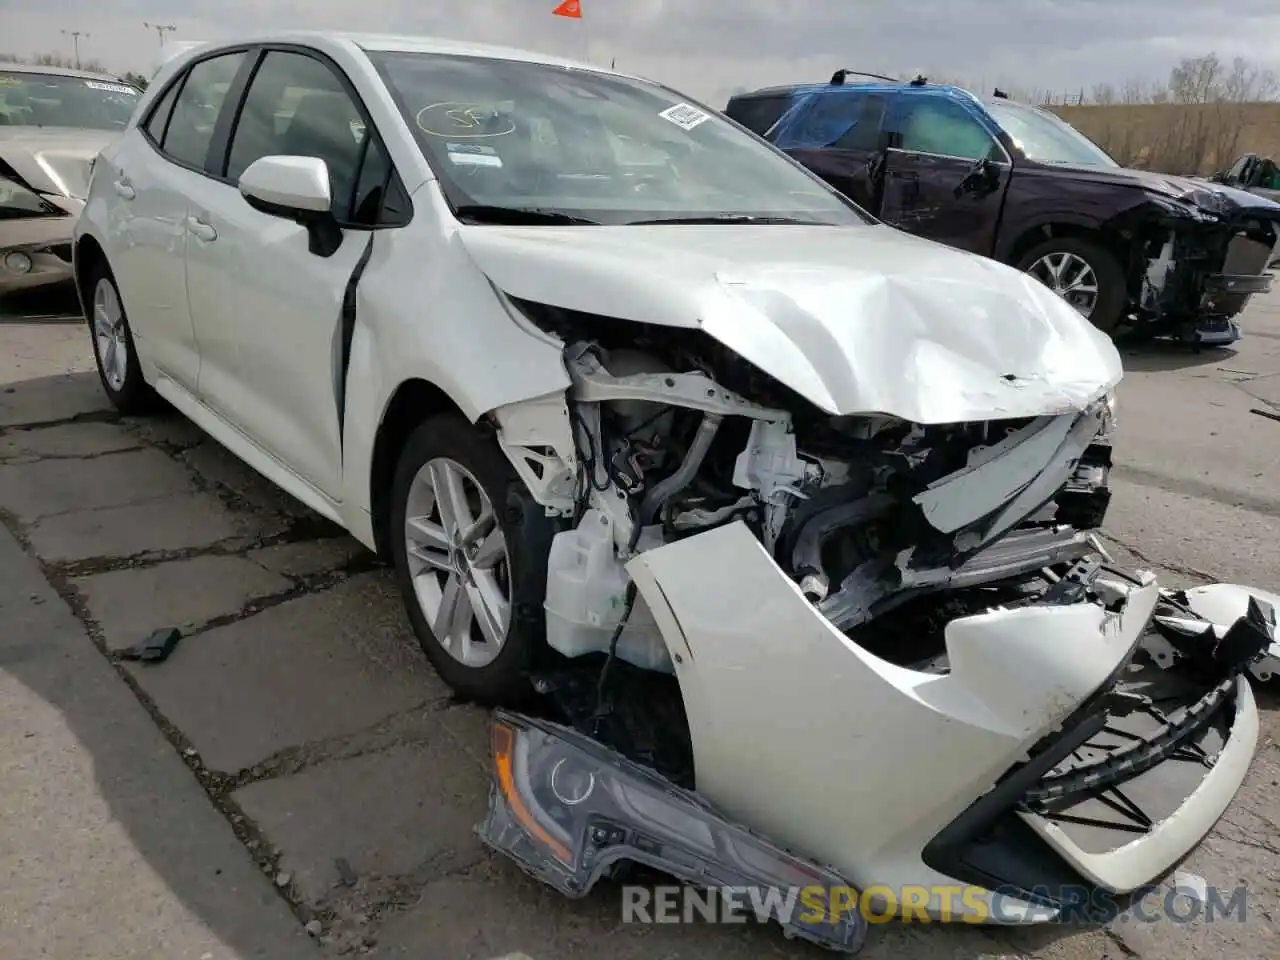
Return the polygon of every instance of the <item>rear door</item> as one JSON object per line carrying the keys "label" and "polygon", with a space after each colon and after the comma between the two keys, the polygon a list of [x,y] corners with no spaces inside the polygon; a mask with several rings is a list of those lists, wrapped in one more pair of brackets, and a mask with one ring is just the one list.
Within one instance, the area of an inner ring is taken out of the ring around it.
{"label": "rear door", "polygon": [[910,90],[894,96],[884,124],[889,146],[885,154],[880,218],[908,232],[989,257],[993,253],[1004,199],[1012,175],[1012,161],[992,131],[980,120],[978,114],[954,98],[931,91]]}
{"label": "rear door", "polygon": [[238,54],[232,52],[198,63],[173,79],[140,125],[98,161],[103,166],[95,175],[108,180],[110,237],[107,252],[140,351],[164,374],[190,392],[196,389],[200,359],[188,305],[184,259],[188,239],[189,195],[200,179],[220,95],[235,72]]}
{"label": "rear door", "polygon": [[883,91],[866,91],[850,88],[825,92],[814,97],[808,106],[776,131],[773,139],[778,146],[857,204],[873,214],[878,214],[881,200],[880,193],[881,128],[889,97]]}

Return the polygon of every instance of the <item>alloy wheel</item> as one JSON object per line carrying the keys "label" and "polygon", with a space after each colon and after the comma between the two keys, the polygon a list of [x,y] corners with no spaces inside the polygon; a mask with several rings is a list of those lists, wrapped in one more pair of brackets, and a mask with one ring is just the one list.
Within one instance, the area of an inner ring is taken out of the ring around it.
{"label": "alloy wheel", "polygon": [[118,392],[123,389],[128,371],[129,350],[123,311],[116,289],[110,280],[104,277],[99,280],[94,290],[93,303],[93,327],[97,348],[99,366],[111,389]]}
{"label": "alloy wheel", "polygon": [[434,637],[451,657],[470,668],[481,668],[493,662],[506,640],[511,616],[510,585],[510,559],[505,538],[492,503],[474,476],[456,461],[443,457],[430,460],[419,469],[410,486],[406,508],[404,534],[409,570],[417,600]]}
{"label": "alloy wheel", "polygon": [[1032,263],[1027,272],[1069,303],[1088,320],[1091,316],[1098,302],[1099,290],[1097,276],[1089,263],[1073,252],[1048,253]]}

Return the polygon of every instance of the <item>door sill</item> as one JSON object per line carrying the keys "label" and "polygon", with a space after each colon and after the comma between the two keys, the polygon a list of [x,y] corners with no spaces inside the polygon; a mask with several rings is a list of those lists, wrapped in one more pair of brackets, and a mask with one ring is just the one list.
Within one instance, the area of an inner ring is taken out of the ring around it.
{"label": "door sill", "polygon": [[325,518],[345,529],[346,525],[339,512],[339,505],[298,475],[237,428],[212,410],[171,378],[162,374],[157,379],[153,389],[181,413],[223,446],[268,480]]}

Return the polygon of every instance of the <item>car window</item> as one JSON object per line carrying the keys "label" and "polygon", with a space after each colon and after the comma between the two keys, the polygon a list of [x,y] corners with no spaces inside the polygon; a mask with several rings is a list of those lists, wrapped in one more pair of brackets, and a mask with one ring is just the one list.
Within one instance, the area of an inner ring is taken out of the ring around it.
{"label": "car window", "polygon": [[170,85],[153,108],[145,126],[146,132],[157,145],[162,144],[169,119],[174,107],[182,81],[179,79]]}
{"label": "car window", "polygon": [[744,216],[821,223],[858,224],[872,221],[818,178],[736,124],[664,87],[634,78],[552,64],[456,55],[397,52],[371,55],[452,206],[496,208],[541,217],[557,214],[598,223],[623,224],[660,220],[740,221]]}
{"label": "car window", "polygon": [[934,96],[915,96],[907,95],[896,98],[892,128],[896,141],[894,145],[901,150],[974,160],[987,158],[998,152],[998,145],[992,136],[968,111],[954,101]]}
{"label": "car window", "polygon": [[739,97],[730,100],[725,111],[727,116],[756,133],[763,136],[782,115],[792,103],[792,98],[787,95],[758,97]]}
{"label": "car window", "polygon": [[1029,159],[1044,163],[1109,167],[1113,168],[1119,166],[1105,151],[1079,131],[1049,111],[1006,100],[996,100],[988,103],[987,110],[1013,142]]}
{"label": "car window", "polygon": [[227,92],[246,55],[242,50],[197,62],[190,68],[178,94],[161,146],[164,153],[180,163],[203,169],[207,158],[217,119]]}
{"label": "car window", "polygon": [[125,128],[142,94],[136,87],[121,82],[41,73],[0,70],[0,126],[33,126],[104,130],[119,130]]}
{"label": "car window", "polygon": [[367,133],[360,111],[332,68],[314,57],[292,52],[269,51],[252,78],[231,139],[225,175],[237,181],[250,164],[267,155],[293,155],[323,158],[328,168],[335,216],[344,221],[349,218]]}
{"label": "car window", "polygon": [[876,149],[886,98],[883,94],[875,94],[865,91],[840,91],[818,95],[805,111],[792,120],[786,121],[778,132],[776,139],[779,146],[788,149],[798,148],[821,149]]}

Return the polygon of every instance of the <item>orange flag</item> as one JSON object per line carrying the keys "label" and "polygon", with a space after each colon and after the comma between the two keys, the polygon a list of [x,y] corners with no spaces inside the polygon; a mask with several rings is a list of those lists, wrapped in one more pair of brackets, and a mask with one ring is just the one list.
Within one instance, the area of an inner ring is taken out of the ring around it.
{"label": "orange flag", "polygon": [[563,0],[563,2],[553,10],[553,15],[570,18],[578,19],[582,19],[580,0]]}

